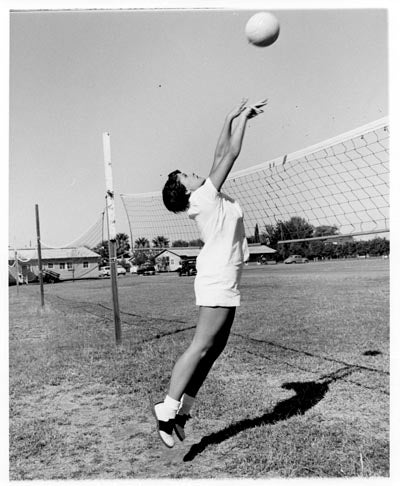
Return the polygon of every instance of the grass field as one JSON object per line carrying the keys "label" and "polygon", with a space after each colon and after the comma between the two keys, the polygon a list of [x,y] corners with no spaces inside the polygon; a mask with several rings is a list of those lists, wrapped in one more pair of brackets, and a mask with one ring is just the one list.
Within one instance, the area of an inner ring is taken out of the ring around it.
{"label": "grass field", "polygon": [[10,479],[210,478],[327,477],[387,477],[389,473],[389,264],[386,259],[312,263],[305,265],[247,266],[242,281],[242,301],[227,348],[215,365],[201,391],[190,422],[186,441],[169,450],[159,442],[150,411],[149,393],[154,400],[164,399],[173,363],[190,341],[197,318],[192,278],[168,274],[147,277],[129,276],[118,278],[122,325],[122,345],[115,347],[110,280],[88,280],[45,285],[46,309],[40,310],[39,286],[33,285],[10,289]]}

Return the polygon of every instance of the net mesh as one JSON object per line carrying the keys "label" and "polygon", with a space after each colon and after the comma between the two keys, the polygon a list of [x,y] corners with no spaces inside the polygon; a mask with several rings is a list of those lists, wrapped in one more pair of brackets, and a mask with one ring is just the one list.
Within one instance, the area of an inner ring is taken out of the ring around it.
{"label": "net mesh", "polygon": [[[385,118],[296,153],[234,173],[226,180],[223,191],[239,201],[244,211],[246,235],[252,235],[257,224],[259,228],[295,217],[302,217],[315,227],[324,226],[335,226],[342,235],[389,231],[389,135],[388,120]],[[200,237],[195,224],[185,213],[175,214],[168,212],[162,202],[161,192],[141,194],[121,194],[128,219],[132,240],[142,237],[149,239],[162,235],[170,240],[194,240]]]}
{"label": "net mesh", "polygon": [[42,247],[47,248],[59,249],[64,248],[74,248],[85,247],[90,249],[95,247],[104,241],[108,238],[107,234],[107,230],[105,218],[105,212],[103,211],[98,219],[82,234],[74,240],[61,246],[57,246],[47,243],[42,240],[41,243]]}

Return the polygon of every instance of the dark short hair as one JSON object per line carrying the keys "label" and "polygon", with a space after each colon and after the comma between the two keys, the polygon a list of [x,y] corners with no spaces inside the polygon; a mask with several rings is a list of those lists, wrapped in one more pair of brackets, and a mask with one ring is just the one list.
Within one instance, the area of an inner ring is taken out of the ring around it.
{"label": "dark short hair", "polygon": [[186,188],[179,180],[177,176],[182,172],[178,170],[176,170],[168,175],[168,179],[164,186],[162,193],[163,199],[164,204],[169,211],[176,213],[186,211],[189,207],[189,200],[190,194],[188,194]]}

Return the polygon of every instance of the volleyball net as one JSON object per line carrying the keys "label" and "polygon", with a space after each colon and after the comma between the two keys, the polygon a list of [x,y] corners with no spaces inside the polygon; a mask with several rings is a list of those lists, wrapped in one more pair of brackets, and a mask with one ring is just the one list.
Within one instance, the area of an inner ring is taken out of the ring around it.
{"label": "volleyball net", "polygon": [[50,249],[73,248],[85,247],[89,249],[92,249],[101,244],[108,239],[107,227],[105,217],[105,211],[103,211],[96,221],[86,230],[78,237],[72,241],[64,244],[60,246],[56,246],[48,243],[42,240],[41,243],[42,247]]}
{"label": "volleyball net", "polygon": [[[384,118],[300,151],[231,174],[224,184],[223,191],[239,201],[245,214],[245,227],[247,236],[253,235],[257,224],[261,232],[265,226],[287,221],[294,217],[300,217],[316,228],[324,226],[336,227],[339,235],[358,235],[389,232],[389,132],[388,119]],[[141,237],[149,239],[162,235],[170,240],[194,240],[200,237],[195,224],[186,214],[172,214],[163,206],[161,191],[141,194],[121,194],[130,227],[132,242]]]}

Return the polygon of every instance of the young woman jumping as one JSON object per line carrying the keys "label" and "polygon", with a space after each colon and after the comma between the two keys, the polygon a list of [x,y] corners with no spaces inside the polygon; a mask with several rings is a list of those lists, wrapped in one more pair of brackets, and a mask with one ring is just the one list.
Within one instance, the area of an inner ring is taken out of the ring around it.
{"label": "young woman jumping", "polygon": [[209,175],[206,179],[195,174],[186,174],[177,170],[171,173],[163,189],[163,200],[167,209],[175,213],[187,211],[189,217],[195,221],[200,232],[204,245],[197,259],[195,285],[196,304],[199,308],[199,318],[192,342],[173,367],[168,393],[164,401],[154,405],[153,412],[156,419],[159,436],[167,447],[173,447],[174,443],[173,431],[181,441],[185,438],[184,428],[197,394],[215,361],[225,348],[234,318],[236,309],[240,304],[239,286],[243,265],[249,256],[243,221],[243,213],[238,203],[220,191],[240,152],[247,122],[251,118],[263,112],[262,107],[266,105],[267,100],[263,100],[253,105],[246,106],[247,100],[243,101],[227,115],[216,147],[214,159]]}

